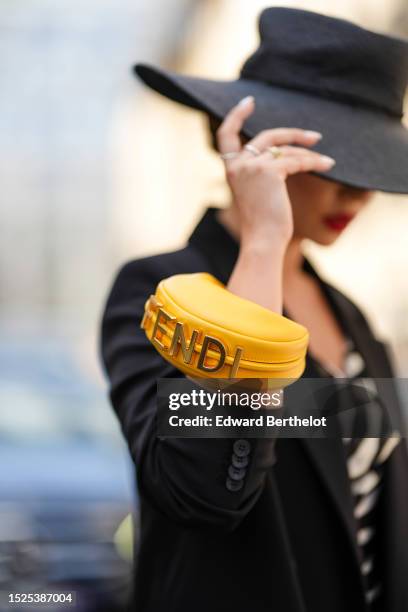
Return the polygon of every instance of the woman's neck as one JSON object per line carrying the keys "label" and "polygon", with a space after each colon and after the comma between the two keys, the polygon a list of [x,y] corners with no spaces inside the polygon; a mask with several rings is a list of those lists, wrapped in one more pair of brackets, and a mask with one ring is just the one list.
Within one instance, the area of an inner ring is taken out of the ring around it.
{"label": "woman's neck", "polygon": [[286,278],[302,272],[302,266],[304,257],[302,251],[301,247],[302,241],[298,238],[292,238],[288,245],[285,255],[284,262],[284,270],[283,277]]}

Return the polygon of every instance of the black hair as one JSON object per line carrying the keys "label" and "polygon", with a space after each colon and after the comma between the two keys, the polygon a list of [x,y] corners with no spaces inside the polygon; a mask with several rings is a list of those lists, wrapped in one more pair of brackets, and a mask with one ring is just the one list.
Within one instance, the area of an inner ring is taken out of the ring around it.
{"label": "black hair", "polygon": [[221,120],[220,120],[216,118],[212,115],[207,115],[209,135],[210,140],[209,143],[212,149],[217,153],[218,153],[218,149],[216,133],[218,129],[221,124]]}

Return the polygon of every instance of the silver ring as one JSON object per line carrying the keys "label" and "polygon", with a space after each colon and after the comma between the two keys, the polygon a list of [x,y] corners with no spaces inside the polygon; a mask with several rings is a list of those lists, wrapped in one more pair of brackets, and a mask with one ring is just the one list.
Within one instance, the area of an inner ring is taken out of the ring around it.
{"label": "silver ring", "polygon": [[276,159],[282,156],[283,154],[283,152],[281,148],[277,146],[270,146],[272,147],[267,147],[267,149],[266,150]]}
{"label": "silver ring", "polygon": [[255,156],[259,156],[261,153],[259,149],[255,146],[251,144],[246,144],[243,148],[250,152]]}
{"label": "silver ring", "polygon": [[221,159],[225,160],[229,160],[234,159],[239,155],[239,152],[225,152],[227,153],[220,154]]}

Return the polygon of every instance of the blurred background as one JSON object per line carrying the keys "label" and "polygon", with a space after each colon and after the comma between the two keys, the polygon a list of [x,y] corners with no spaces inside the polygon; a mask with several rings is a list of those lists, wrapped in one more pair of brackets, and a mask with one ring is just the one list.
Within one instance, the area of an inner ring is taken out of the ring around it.
{"label": "blurred background", "polygon": [[[269,2],[254,0],[149,0],[97,1],[3,0],[0,4],[0,62],[2,86],[0,100],[0,182],[1,186],[0,235],[0,591],[52,585],[57,589],[73,587],[82,594],[76,610],[122,610],[132,565],[127,514],[138,503],[132,490],[132,469],[115,419],[110,410],[98,355],[97,337],[101,311],[115,272],[128,259],[181,246],[207,205],[227,204],[222,165],[210,148],[204,117],[148,91],[132,77],[130,69],[134,61],[146,61],[183,72],[216,78],[235,78],[241,63],[257,44],[256,17],[262,8],[275,4],[309,9],[353,20],[366,27],[408,37],[408,7],[405,0],[353,0]],[[309,254],[319,269],[363,306],[379,335],[391,344],[400,376],[408,376],[408,298],[407,197],[380,195],[335,245],[327,249],[309,245]]]}

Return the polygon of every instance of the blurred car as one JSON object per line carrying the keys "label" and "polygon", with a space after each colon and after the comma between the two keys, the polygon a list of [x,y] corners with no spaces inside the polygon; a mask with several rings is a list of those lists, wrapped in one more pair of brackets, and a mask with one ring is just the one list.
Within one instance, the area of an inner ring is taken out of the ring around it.
{"label": "blurred car", "polygon": [[[131,467],[116,421],[109,407],[103,390],[86,379],[66,350],[45,343],[19,347],[2,343],[0,351],[0,592],[4,595],[0,610],[19,610],[18,604],[11,606],[3,599],[7,592],[30,593],[39,590],[52,593],[76,591],[75,612],[118,612],[124,610],[129,595],[131,568],[131,561],[117,544],[115,535],[134,504],[131,494]],[[52,610],[67,609],[66,604],[59,607],[53,603]],[[26,610],[30,607],[23,604],[20,610]]]}

